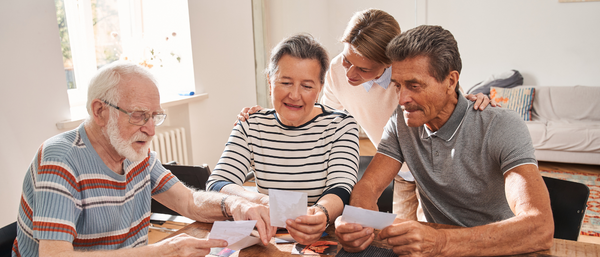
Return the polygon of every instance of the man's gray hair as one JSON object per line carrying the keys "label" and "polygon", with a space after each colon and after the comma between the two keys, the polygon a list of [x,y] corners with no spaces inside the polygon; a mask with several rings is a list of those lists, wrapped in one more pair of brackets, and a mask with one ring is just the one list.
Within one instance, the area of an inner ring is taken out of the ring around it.
{"label": "man's gray hair", "polygon": [[329,60],[327,52],[322,45],[309,34],[299,34],[287,38],[282,41],[272,49],[270,62],[266,71],[267,74],[272,78],[278,70],[278,61],[285,55],[301,59],[310,59],[317,60],[321,66],[320,79],[321,84],[323,84],[325,79],[325,75],[328,69]]}
{"label": "man's gray hair", "polygon": [[[451,33],[440,26],[422,25],[405,32],[393,39],[387,47],[387,56],[394,62],[399,62],[411,58],[419,56],[426,56],[429,60],[429,74],[439,82],[443,81],[451,71],[456,70],[460,74],[462,67],[461,59],[456,40]],[[456,92],[460,92],[458,83],[457,81]]]}
{"label": "man's gray hair", "polygon": [[88,89],[88,97],[86,106],[88,113],[92,116],[91,104],[94,99],[99,99],[107,101],[112,104],[117,105],[120,99],[119,85],[125,80],[129,79],[133,76],[137,76],[146,78],[152,81],[156,85],[158,85],[156,79],[146,67],[125,61],[116,61],[100,68],[95,75],[91,78]]}

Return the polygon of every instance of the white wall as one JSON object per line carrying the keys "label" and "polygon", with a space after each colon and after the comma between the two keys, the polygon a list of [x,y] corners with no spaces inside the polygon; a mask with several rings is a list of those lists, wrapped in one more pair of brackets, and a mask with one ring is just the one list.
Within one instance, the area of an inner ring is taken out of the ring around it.
{"label": "white wall", "polygon": [[205,92],[209,94],[209,98],[201,102],[190,104],[190,125],[192,129],[193,164],[200,164],[207,163],[212,170],[220,157],[236,120],[237,115],[243,107],[256,105],[256,97],[254,53],[251,1],[242,0],[204,1],[189,0],[190,20],[196,87],[197,92]]}
{"label": "white wall", "polygon": [[513,69],[519,70],[524,77],[524,83],[530,85],[553,86],[577,85],[600,86],[598,74],[600,70],[600,27],[600,2],[570,3],[560,3],[556,0],[504,0],[500,1],[458,0],[449,1],[443,0],[428,0],[427,20],[429,24],[441,25],[453,33],[459,44],[463,65],[461,83],[467,88],[484,79],[491,74]]}
{"label": "white wall", "polygon": [[394,16],[403,32],[420,24],[440,25],[451,31],[458,41],[463,63],[463,68],[460,81],[463,87],[468,88],[494,74],[515,68],[523,74],[525,84],[549,86],[566,85],[579,85],[600,86],[600,80],[596,74],[600,69],[600,48],[597,43],[600,39],[600,2],[574,3],[560,3],[556,0],[400,0],[365,1],[361,0],[297,1],[265,0],[267,7],[267,25],[268,45],[272,47],[283,38],[296,33],[307,32],[312,34],[324,44],[333,59],[343,48],[339,41],[347,23],[354,12],[372,7],[384,10]]}
{"label": "white wall", "polygon": [[36,0],[22,0],[18,1],[0,1],[0,55],[3,59],[0,63],[0,135],[0,190],[0,227],[16,220],[23,178],[29,164],[40,145],[48,138],[60,132],[55,126],[55,122],[70,118],[64,71],[54,4],[54,1]]}

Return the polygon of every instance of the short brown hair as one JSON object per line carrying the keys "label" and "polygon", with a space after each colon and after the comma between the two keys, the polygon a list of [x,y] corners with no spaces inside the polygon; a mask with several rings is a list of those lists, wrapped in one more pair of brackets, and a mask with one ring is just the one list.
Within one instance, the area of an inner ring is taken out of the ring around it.
{"label": "short brown hair", "polygon": [[347,27],[342,37],[341,42],[350,44],[363,56],[373,61],[387,65],[391,64],[391,60],[386,56],[386,48],[389,42],[395,37],[401,33],[400,26],[393,16],[384,11],[376,9],[369,9],[355,13],[349,22]]}
{"label": "short brown hair", "polygon": [[[429,74],[439,82],[443,81],[451,71],[456,70],[460,74],[462,67],[461,59],[456,40],[451,33],[440,26],[422,25],[409,30],[393,39],[389,44],[387,48],[387,56],[394,62],[398,62],[410,58],[421,56],[426,56],[429,60]],[[459,92],[459,87],[458,82],[455,91]]]}

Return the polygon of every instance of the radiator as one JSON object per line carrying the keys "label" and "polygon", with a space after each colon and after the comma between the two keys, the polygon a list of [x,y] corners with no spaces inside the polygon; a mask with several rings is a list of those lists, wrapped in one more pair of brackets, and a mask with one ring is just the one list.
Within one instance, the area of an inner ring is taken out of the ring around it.
{"label": "radiator", "polygon": [[177,128],[166,130],[156,134],[152,141],[151,150],[157,152],[158,157],[162,163],[166,163],[174,161],[178,164],[183,165],[188,165],[187,141],[185,134],[185,130],[182,126],[181,128]]}

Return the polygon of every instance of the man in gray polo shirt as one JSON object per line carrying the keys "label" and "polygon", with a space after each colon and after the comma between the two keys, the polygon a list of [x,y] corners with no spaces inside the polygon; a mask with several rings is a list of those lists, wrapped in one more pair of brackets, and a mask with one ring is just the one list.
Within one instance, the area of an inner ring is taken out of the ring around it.
{"label": "man in gray polo shirt", "polygon": [[[377,152],[362,178],[354,187],[351,197],[351,205],[377,211],[377,200],[385,188],[393,179],[403,162],[407,163],[417,183],[425,214],[428,222],[453,225],[463,227],[458,229],[434,229],[418,222],[398,219],[379,233],[379,238],[394,246],[394,252],[400,255],[439,256],[483,256],[517,254],[551,248],[554,228],[548,192],[538,170],[529,133],[522,119],[515,112],[501,108],[487,108],[483,111],[476,111],[458,90],[458,81],[462,64],[456,41],[450,32],[438,26],[419,26],[398,36],[388,45],[387,54],[392,60],[392,81],[399,95],[399,106],[387,124]],[[363,251],[374,239],[373,229],[354,224],[344,223],[338,219],[336,223],[336,234],[347,252]]]}

